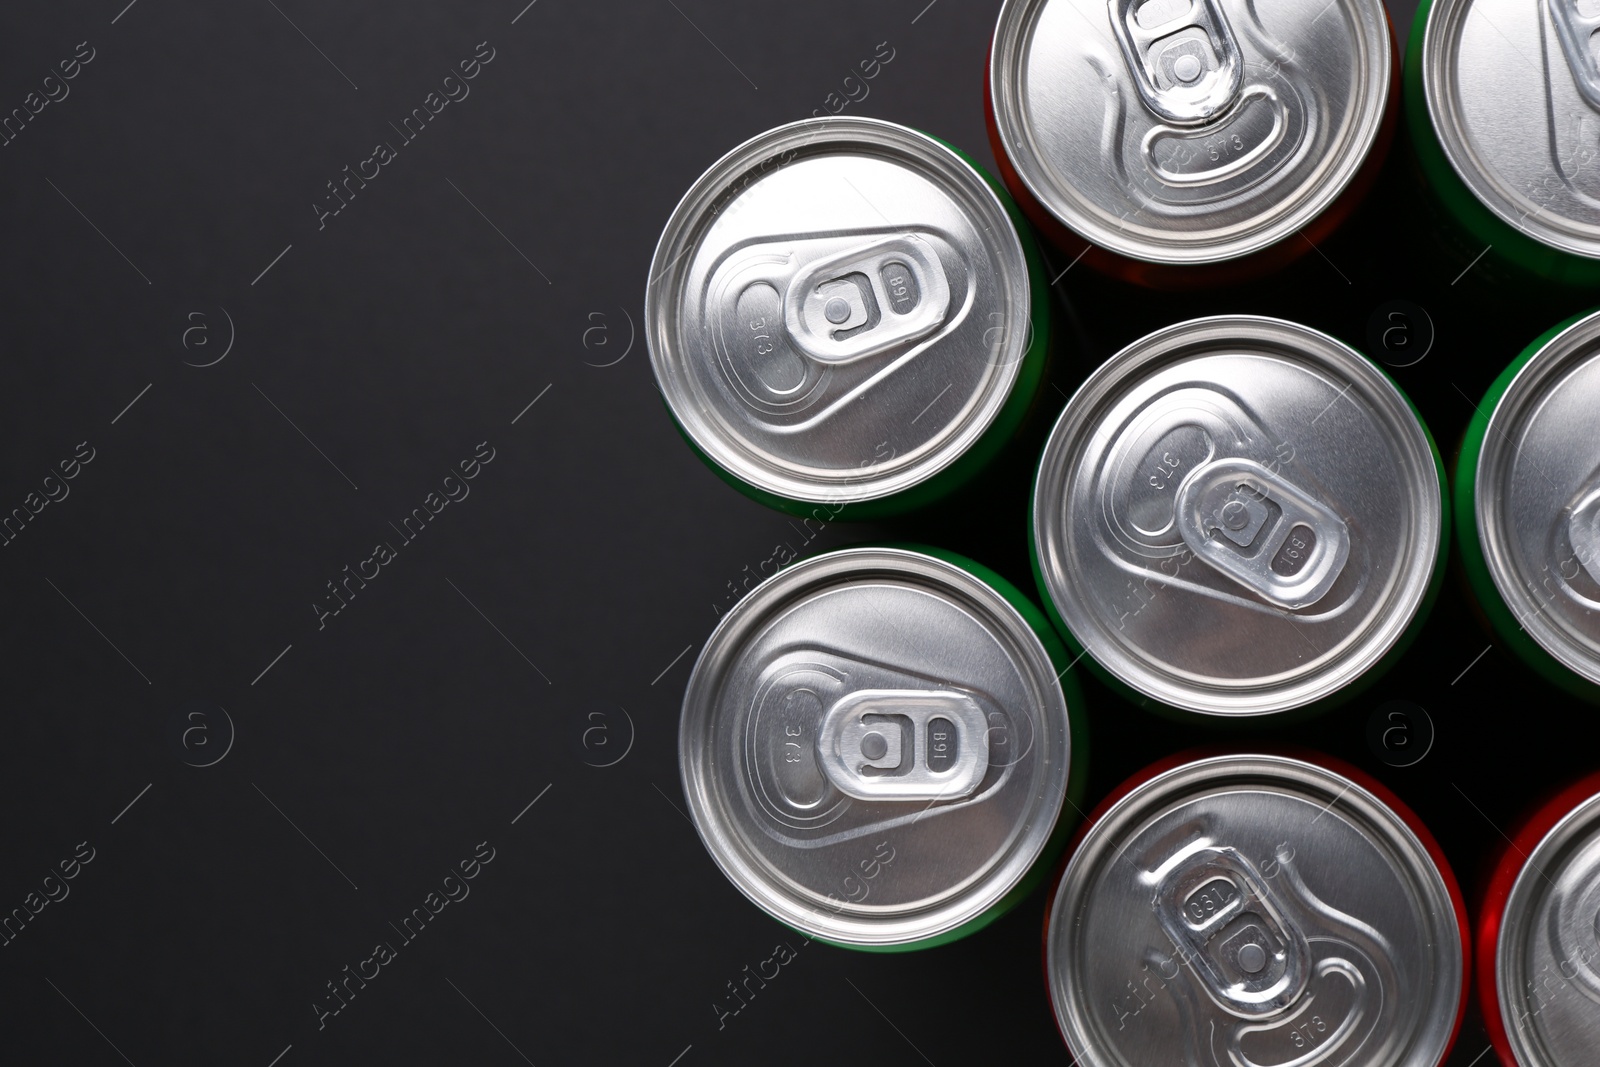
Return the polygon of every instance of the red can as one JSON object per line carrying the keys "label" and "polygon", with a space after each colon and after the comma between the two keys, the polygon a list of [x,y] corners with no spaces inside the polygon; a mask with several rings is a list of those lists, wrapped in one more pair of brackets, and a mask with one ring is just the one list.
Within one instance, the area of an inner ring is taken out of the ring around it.
{"label": "red can", "polygon": [[1327,1065],[1388,1064],[1436,1067],[1447,1059],[1461,1025],[1468,990],[1468,930],[1462,898],[1449,866],[1427,829],[1405,805],[1367,775],[1322,755],[1296,751],[1209,751],[1166,759],[1133,776],[1098,807],[1080,831],[1053,896],[1045,927],[1046,979],[1059,1028],[1080,1067],[1128,1067],[1202,1063]]}
{"label": "red can", "polygon": [[1312,250],[1350,214],[1376,179],[1398,121],[1400,62],[1391,23],[1381,0],[1191,0],[1006,0],[990,52],[986,110],[993,149],[1005,184],[1035,223],[1064,252],[1124,281],[1168,289],[1210,288],[1261,276]]}
{"label": "red can", "polygon": [[1504,1067],[1588,1067],[1600,1061],[1600,911],[1600,776],[1598,772],[1559,792],[1527,817],[1510,837],[1488,885],[1477,937],[1478,995],[1488,1033]]}

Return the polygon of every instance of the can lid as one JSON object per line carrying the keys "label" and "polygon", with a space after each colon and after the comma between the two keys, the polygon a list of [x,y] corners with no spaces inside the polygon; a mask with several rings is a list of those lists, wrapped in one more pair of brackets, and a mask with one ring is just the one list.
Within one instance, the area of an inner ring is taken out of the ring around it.
{"label": "can lid", "polygon": [[1210,264],[1250,254],[1298,232],[1335,200],[1355,176],[1376,142],[1387,111],[1393,62],[1388,20],[1380,0],[1285,0],[1272,6],[1266,21],[1251,0],[1009,0],[1001,10],[990,62],[990,95],[1001,142],[1027,189],[1055,216],[1091,243],[1131,258],[1166,264]]}
{"label": "can lid", "polygon": [[1495,954],[1495,984],[1501,1025],[1519,1064],[1529,1067],[1583,1067],[1594,1062],[1596,1025],[1600,1018],[1600,942],[1596,916],[1600,914],[1600,794],[1589,797],[1560,819],[1527,855],[1504,906]]}
{"label": "can lid", "polygon": [[950,932],[996,905],[1023,877],[1047,844],[1065,796],[1070,740],[1065,700],[1045,648],[1017,610],[996,590],[955,564],[906,549],[862,548],[833,552],[795,564],[761,585],[724,617],[697,661],[686,692],[679,744],[682,778],[694,824],[715,861],[742,892],[781,922],[826,940],[865,946],[902,945]]}
{"label": "can lid", "polygon": [[1522,628],[1559,662],[1590,682],[1600,685],[1600,439],[1596,435],[1595,413],[1600,404],[1600,312],[1585,317],[1551,339],[1516,373],[1489,419],[1473,485],[1477,532],[1491,579]]}
{"label": "can lid", "polygon": [[1045,447],[1035,488],[1033,522],[1040,575],[1060,618],[1095,661],[1135,690],[1176,707],[1218,716],[1246,716],[1286,710],[1325,698],[1373,666],[1403,636],[1425,600],[1440,561],[1443,531],[1441,478],[1432,442],[1399,388],[1355,351],[1326,335],[1283,320],[1241,316],[1204,318],[1168,327],[1137,341],[1102,365],[1070,400]]}
{"label": "can lid", "polygon": [[982,436],[1006,403],[1029,345],[1031,294],[1024,249],[1005,209],[985,179],[957,153],[927,135],[879,120],[827,117],[789,124],[758,136],[729,153],[696,182],[673,213],[657,246],[646,293],[646,333],[657,382],[675,418],[704,455],[742,481],[783,498],[828,503],[874,500],[907,490],[945,469]]}
{"label": "can lid", "polygon": [[1450,165],[1475,196],[1504,222],[1539,242],[1574,255],[1600,259],[1600,56],[1595,35],[1600,29],[1600,9],[1590,0],[1554,0],[1536,4],[1521,0],[1435,0],[1428,15],[1423,41],[1421,73],[1429,117]]}
{"label": "can lid", "polygon": [[1168,769],[1123,795],[1084,835],[1058,886],[1046,933],[1047,969],[1057,1020],[1069,1045],[1085,1067],[1131,1067],[1175,1063],[1261,1065],[1438,1064],[1449,1049],[1464,994],[1464,944],[1450,884],[1408,822],[1361,784],[1311,762],[1278,755],[1242,754],[1206,758]]}

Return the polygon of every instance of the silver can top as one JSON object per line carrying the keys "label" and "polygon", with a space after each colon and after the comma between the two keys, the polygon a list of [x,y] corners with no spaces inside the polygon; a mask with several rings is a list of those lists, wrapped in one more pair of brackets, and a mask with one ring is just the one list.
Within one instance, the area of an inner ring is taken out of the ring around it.
{"label": "silver can top", "polygon": [[983,914],[1017,884],[1046,846],[1066,793],[1070,743],[1066,704],[1047,652],[1021,615],[997,591],[955,564],[905,549],[860,548],[834,552],[796,564],[761,585],[724,617],[699,657],[687,688],[679,742],[680,770],[694,823],[715,861],[742,892],[781,922],[827,940],[864,946],[905,944],[944,934]]}
{"label": "silver can top", "polygon": [[657,246],[646,294],[646,333],[657,382],[675,418],[704,455],[748,484],[787,499],[839,503],[878,499],[916,486],[949,466],[986,431],[1008,398],[1029,344],[1031,296],[1025,251],[1004,207],[984,178],[953,150],[917,131],[875,120],[829,117],[780,126],[741,145],[706,172],[678,205]]}
{"label": "silver can top", "polygon": [[1595,36],[1600,30],[1600,9],[1590,0],[1434,0],[1426,23],[1421,71],[1429,118],[1452,168],[1479,200],[1503,221],[1537,241],[1575,255],[1600,258],[1600,53]]}
{"label": "silver can top", "polygon": [[1023,183],[1052,214],[1093,244],[1129,257],[1163,264],[1204,264],[1245,256],[1298,232],[1340,195],[1366,159],[1386,118],[1393,61],[1388,23],[1381,0],[1006,0],[991,55],[990,93],[1000,138]]}
{"label": "silver can top", "polygon": [[1477,534],[1492,581],[1524,630],[1559,662],[1591,683],[1600,684],[1600,438],[1596,434],[1596,413],[1600,408],[1600,315],[1583,318],[1551,340],[1519,370],[1489,417],[1474,483]]}
{"label": "silver can top", "polygon": [[1180,708],[1224,717],[1278,712],[1325,698],[1373,666],[1406,631],[1426,598],[1442,552],[1442,478],[1430,439],[1402,393],[1360,354],[1324,334],[1281,320],[1241,316],[1198,319],[1163,329],[1134,343],[1101,366],[1070,400],[1045,447],[1035,488],[1033,522],[1038,566],[1054,606],[1072,633],[1101,666],[1139,692]]}
{"label": "silver can top", "polygon": [[1312,763],[1280,756],[1232,755],[1204,759],[1167,770],[1122,796],[1086,833],[1060,881],[1047,928],[1047,969],[1060,1029],[1083,1067],[1147,1067],[1151,1064],[1229,1067],[1432,1067],[1445,1056],[1464,996],[1464,944],[1451,888],[1416,834],[1396,812],[1359,784]]}
{"label": "silver can top", "polygon": [[1557,823],[1528,855],[1506,901],[1495,951],[1495,978],[1502,1024],[1518,1063],[1528,1067],[1590,1067],[1600,1044],[1600,937],[1595,916],[1600,915],[1600,798],[1599,794],[1584,801]]}

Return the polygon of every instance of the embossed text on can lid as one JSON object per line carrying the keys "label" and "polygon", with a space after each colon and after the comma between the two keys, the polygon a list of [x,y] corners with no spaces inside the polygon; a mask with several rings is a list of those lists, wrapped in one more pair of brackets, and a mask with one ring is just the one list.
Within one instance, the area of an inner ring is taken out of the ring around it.
{"label": "embossed text on can lid", "polygon": [[679,203],[658,244],[646,293],[646,332],[657,382],[678,423],[706,456],[744,482],[787,499],[840,503],[880,499],[919,485],[956,461],[992,424],[1011,392],[1028,345],[1031,297],[1025,254],[1006,210],[982,176],[953,151],[930,137],[884,121],[833,117],[792,123],[756,137],[716,163]]}
{"label": "embossed text on can lid", "polygon": [[908,944],[950,932],[994,907],[1019,881],[1045,848],[1066,794],[1070,741],[1066,705],[1047,652],[1021,615],[997,591],[955,564],[906,549],[860,548],[833,552],[796,564],[764,583],[724,617],[699,657],[686,692],[679,742],[681,774],[693,821],[713,858],[740,890],[780,921],[823,939],[864,946]]}
{"label": "embossed text on can lid", "polygon": [[1134,259],[1167,264],[1203,264],[1238,258],[1292,236],[1328,207],[1352,181],[1377,139],[1387,109],[1393,60],[1387,19],[1380,0],[1287,0],[1265,5],[1243,0],[1007,0],[1002,10],[990,61],[991,97],[1001,141],[1024,184],[1053,215],[1093,244]]}
{"label": "embossed text on can lid", "polygon": [[1595,36],[1600,30],[1600,8],[1588,0],[1434,0],[1426,24],[1421,72],[1430,120],[1451,166],[1476,197],[1500,219],[1535,240],[1574,255],[1600,259],[1600,57]]}
{"label": "embossed text on can lid", "polygon": [[1308,761],[1280,756],[1243,754],[1201,759],[1166,770],[1125,794],[1084,834],[1057,888],[1046,937],[1049,986],[1060,1029],[1083,1067],[1145,1067],[1152,1064],[1228,1064],[1243,1067],[1433,1067],[1447,1054],[1464,996],[1464,944],[1452,888],[1415,832],[1392,808],[1356,782]]}
{"label": "embossed text on can lid", "polygon": [[1578,321],[1551,340],[1518,371],[1489,417],[1474,483],[1477,534],[1492,581],[1522,628],[1560,663],[1592,683],[1600,684],[1600,438],[1596,434],[1596,412],[1600,410],[1600,312]]}
{"label": "embossed text on can lid", "polygon": [[1058,616],[1097,663],[1137,691],[1179,708],[1222,716],[1274,713],[1326,698],[1376,664],[1406,632],[1425,600],[1440,562],[1443,532],[1441,477],[1431,442],[1403,394],[1361,355],[1324,334],[1281,320],[1241,316],[1200,319],[1166,328],[1135,342],[1096,370],[1067,405],[1046,446],[1035,486],[1033,525],[1039,572]]}
{"label": "embossed text on can lid", "polygon": [[1562,818],[1526,856],[1501,913],[1494,963],[1501,1024],[1517,1061],[1525,1067],[1586,1067],[1594,1062],[1600,1015],[1600,824],[1600,794],[1587,799]]}

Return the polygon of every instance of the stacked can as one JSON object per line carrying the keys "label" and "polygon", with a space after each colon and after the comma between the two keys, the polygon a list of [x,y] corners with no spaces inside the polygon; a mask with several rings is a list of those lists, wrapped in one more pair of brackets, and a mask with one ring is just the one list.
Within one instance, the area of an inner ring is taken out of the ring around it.
{"label": "stacked can", "polygon": [[1600,311],[1569,320],[1534,340],[1490,388],[1468,428],[1456,473],[1455,504],[1466,571],[1498,635],[1523,659],[1552,682],[1583,698],[1600,701],[1600,440],[1595,433],[1600,401],[1600,315]]}
{"label": "stacked can", "polygon": [[1057,680],[1070,663],[1043,616],[1008,582],[967,559],[931,550],[888,547],[838,550],[794,564],[754,590],[722,619],[695,665],[685,696],[679,743],[680,768],[692,818],[710,854],[738,889],[775,918],[812,937],[848,947],[884,951],[921,948],[959,938],[987,925],[1043,880],[1065,843],[1068,824],[1060,817],[1069,786],[1081,789],[1082,732],[1074,727],[1077,693]]}
{"label": "stacked can", "polygon": [[1600,943],[1594,919],[1600,908],[1600,774],[1571,786],[1538,809],[1510,839],[1490,882],[1477,937],[1478,991],[1484,1020],[1503,1067],[1587,1067],[1595,1062],[1600,1020]]}
{"label": "stacked can", "polygon": [[1329,336],[1282,320],[1243,316],[1200,319],[1159,330],[1112,357],[1087,380],[1067,405],[1043,453],[1033,496],[1033,558],[1041,595],[1071,645],[1134,699],[1215,717],[1240,718],[1326,704],[1395,659],[1419,628],[1439,584],[1447,539],[1442,467],[1430,436],[1402,392],[1364,357]]}
{"label": "stacked can", "polygon": [[1397,121],[1399,63],[1382,0],[1293,0],[1264,10],[1244,0],[1006,0],[992,45],[987,90],[991,141],[1006,184],[1035,221],[1064,251],[1122,279],[1160,287],[1203,287],[1256,277],[1305,253],[1343,221],[1375,180]]}
{"label": "stacked can", "polygon": [[1600,280],[1600,56],[1595,44],[1600,12],[1580,0],[1556,0],[1538,4],[1517,0],[1423,0],[1418,9],[1408,49],[1406,80],[1408,124],[1423,173],[1446,218],[1455,249],[1463,260],[1485,256],[1554,281],[1592,285]]}
{"label": "stacked can", "polygon": [[981,471],[1020,425],[1041,383],[1048,346],[1049,294],[1034,265],[1038,257],[1009,198],[965,157],[932,137],[884,121],[831,117],[783,125],[740,146],[709,169],[682,199],[659,241],[646,293],[646,335],[657,382],[675,422],[697,452],[730,484],[766,504],[799,514],[827,507],[830,518],[859,519],[900,512],[943,496]]}
{"label": "stacked can", "polygon": [[1442,854],[1415,816],[1375,783],[1320,757],[1240,754],[1159,763],[1127,782],[1100,807],[1081,831],[1054,897],[1045,930],[1047,980],[1059,1027],[1077,1062],[1085,1067],[1146,1067],[1151,1064],[1318,1065],[1390,1064],[1435,1067],[1449,1054],[1465,1008],[1467,928],[1460,893]]}
{"label": "stacked can", "polygon": [[[683,700],[678,761],[691,818],[713,862],[760,909],[810,938],[870,952],[926,948],[976,932],[1020,901],[1060,858],[1085,775],[1079,697],[1063,676],[1081,657],[1136,702],[1224,721],[1318,709],[1354,693],[1399,657],[1421,626],[1439,586],[1450,531],[1442,465],[1429,433],[1400,389],[1355,350],[1320,332],[1275,318],[1219,316],[1163,327],[1096,369],[1062,412],[1039,463],[1032,502],[1031,559],[1048,617],[999,576],[962,556],[917,546],[856,547],[801,560],[763,582],[722,618],[696,663]],[[1256,277],[1316,247],[1372,185],[1392,134],[1399,99],[1394,39],[1380,0],[1288,0],[1263,13],[1252,0],[1005,0],[991,53],[988,118],[1007,193],[950,145],[890,122],[834,117],[794,123],[755,137],[709,168],[678,205],[657,246],[646,296],[646,331],[655,378],[681,434],[721,478],[777,509],[855,519],[895,514],[948,495],[993,461],[1038,395],[1048,349],[1048,295],[1022,211],[1076,257],[1127,281],[1190,288]],[[1047,978],[1062,1034],[1083,1065],[1443,1063],[1461,1023],[1467,977],[1465,913],[1449,867],[1416,817],[1376,783],[1321,757],[1251,752],[1168,759],[1119,788],[1082,830],[1046,918]],[[1572,561],[1600,584],[1600,447],[1584,470],[1516,506],[1555,507]],[[1593,388],[1572,355],[1600,332],[1579,323],[1523,359],[1566,369],[1496,386],[1522,409]],[[1481,487],[1513,496],[1480,427],[1471,452],[1478,557],[1488,557]],[[1534,463],[1571,427],[1558,409],[1530,439]]]}

